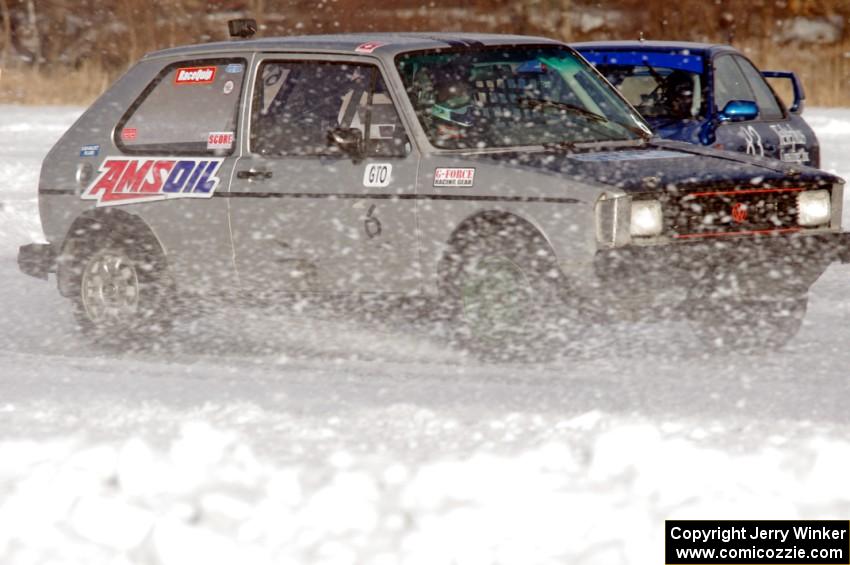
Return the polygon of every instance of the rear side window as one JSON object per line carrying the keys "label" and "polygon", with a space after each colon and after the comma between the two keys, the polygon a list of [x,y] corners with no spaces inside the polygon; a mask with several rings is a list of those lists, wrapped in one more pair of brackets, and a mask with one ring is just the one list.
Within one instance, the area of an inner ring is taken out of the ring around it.
{"label": "rear side window", "polygon": [[251,152],[272,156],[341,156],[340,149],[328,142],[329,131],[340,128],[360,130],[368,156],[402,157],[410,151],[410,146],[398,115],[379,72],[375,66],[354,63],[273,61],[264,63],[260,66],[251,119]]}
{"label": "rear side window", "polygon": [[164,69],[135,102],[119,123],[115,131],[116,145],[126,153],[208,154],[219,155],[230,154],[235,146],[238,109],[246,67],[246,60],[224,59],[186,61],[170,65]]}

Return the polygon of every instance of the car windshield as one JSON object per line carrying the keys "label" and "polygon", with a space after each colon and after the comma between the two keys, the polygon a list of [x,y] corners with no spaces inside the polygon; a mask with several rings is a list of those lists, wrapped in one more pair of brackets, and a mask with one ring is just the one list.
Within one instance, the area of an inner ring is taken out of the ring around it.
{"label": "car windshield", "polygon": [[636,140],[646,137],[651,133],[643,120],[594,70],[567,48],[557,46],[537,47],[512,47],[420,52],[401,55],[397,59],[397,66],[418,118],[432,144],[441,149],[479,149],[551,144],[571,144],[621,140]]}
{"label": "car windshield", "polygon": [[658,128],[659,123],[696,119],[705,115],[705,81],[703,58],[686,52],[673,53],[663,52],[597,52],[582,53],[624,96],[649,122]]}

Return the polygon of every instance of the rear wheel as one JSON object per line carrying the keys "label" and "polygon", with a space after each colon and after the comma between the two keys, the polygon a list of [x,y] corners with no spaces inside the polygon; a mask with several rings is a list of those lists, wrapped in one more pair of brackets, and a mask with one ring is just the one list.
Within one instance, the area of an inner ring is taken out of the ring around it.
{"label": "rear wheel", "polygon": [[[70,247],[70,255],[63,263],[63,268],[71,271],[66,274],[71,282],[73,311],[79,328],[96,342],[107,345],[149,344],[151,339],[167,334],[173,326],[175,290],[162,250],[152,237],[140,237],[117,230],[111,234],[74,241]],[[132,337],[145,339],[128,341]]]}

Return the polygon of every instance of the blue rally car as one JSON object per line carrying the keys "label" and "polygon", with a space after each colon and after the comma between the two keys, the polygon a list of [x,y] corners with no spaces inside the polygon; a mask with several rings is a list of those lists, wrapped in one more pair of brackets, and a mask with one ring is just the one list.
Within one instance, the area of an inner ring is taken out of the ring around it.
{"label": "blue rally car", "polygon": [[[680,42],[620,41],[576,43],[572,45],[612,83],[644,117],[660,137],[693,143],[816,167],[820,165],[819,144],[813,131],[801,117],[804,101],[804,91],[796,75],[790,72],[761,72],[742,53],[730,46]],[[787,109],[764,77],[790,81],[794,94],[794,103]]]}

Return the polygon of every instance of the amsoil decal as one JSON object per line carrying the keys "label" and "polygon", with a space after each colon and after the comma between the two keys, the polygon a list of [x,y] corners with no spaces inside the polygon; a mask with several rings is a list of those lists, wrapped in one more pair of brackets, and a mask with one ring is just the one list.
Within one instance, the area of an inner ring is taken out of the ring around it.
{"label": "amsoil decal", "polygon": [[210,198],[221,180],[216,175],[222,162],[221,158],[201,159],[120,158],[108,158],[102,164],[96,178],[82,194],[81,198],[87,200],[97,200],[97,207],[180,198]]}
{"label": "amsoil decal", "polygon": [[433,186],[438,187],[470,187],[474,185],[475,168],[436,168],[434,178]]}
{"label": "amsoil decal", "polygon": [[360,45],[354,50],[358,53],[372,53],[376,49],[384,45],[384,42],[373,41],[371,42],[367,42]]}
{"label": "amsoil decal", "polygon": [[209,66],[207,67],[200,67],[178,68],[175,75],[174,83],[178,85],[199,84],[210,84],[215,80],[216,70],[216,66]]}
{"label": "amsoil decal", "polygon": [[212,132],[208,134],[207,147],[208,150],[228,150],[232,148],[234,141],[234,132]]}

